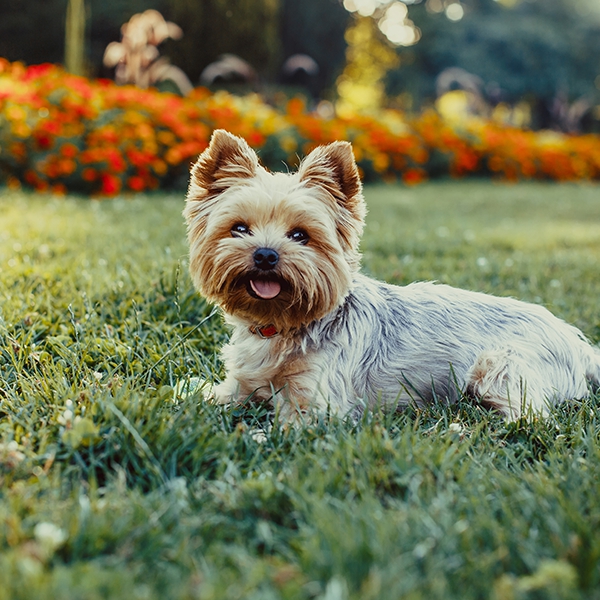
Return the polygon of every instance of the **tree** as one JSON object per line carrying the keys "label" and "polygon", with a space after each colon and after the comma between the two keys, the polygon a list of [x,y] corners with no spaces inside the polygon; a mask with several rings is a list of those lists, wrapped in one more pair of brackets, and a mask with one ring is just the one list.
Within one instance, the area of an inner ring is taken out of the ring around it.
{"label": "tree", "polygon": [[383,81],[385,72],[399,64],[398,58],[392,49],[385,42],[381,33],[369,18],[359,17],[347,31],[346,36],[349,46],[346,53],[347,59],[346,66],[342,74],[338,79],[337,89],[339,97],[336,107],[340,114],[349,114],[380,109],[383,105],[385,93]]}
{"label": "tree", "polygon": [[69,0],[66,13],[65,38],[65,65],[67,70],[76,75],[84,75],[85,71],[85,43],[86,21],[86,11],[85,0]]}
{"label": "tree", "polygon": [[[68,0],[1,0],[0,37],[0,55],[12,61],[20,60],[28,64],[37,64],[47,62],[62,63],[65,58],[65,29]],[[102,55],[109,42],[120,40],[120,27],[134,14],[149,8],[164,9],[165,0],[86,0],[86,37],[83,50],[87,72],[92,75],[101,74]],[[102,74],[109,75],[107,70]]]}
{"label": "tree", "polygon": [[600,77],[600,4],[595,0],[344,0],[344,6],[350,11],[372,18],[391,43],[397,45],[400,67],[389,71],[386,78],[387,92],[403,105],[420,107],[436,98],[436,81],[441,74],[459,73],[463,85],[467,84],[480,106],[485,107],[484,97],[492,104],[500,101],[515,102],[526,98],[533,108],[534,126],[559,128],[569,131],[581,127],[585,116],[592,117],[591,107],[598,97]]}
{"label": "tree", "polygon": [[426,4],[421,3],[410,7],[411,17],[422,31],[422,39],[414,47],[398,49],[402,61],[400,69],[389,73],[387,80],[388,92],[393,95],[408,91],[420,104],[435,96],[435,80],[439,73],[450,67],[460,67],[480,77],[489,91],[493,90],[496,97],[511,101],[526,97],[549,106],[560,93],[573,100],[582,96],[594,97],[597,93],[594,82],[600,71],[600,15],[587,0],[523,0],[510,8],[492,0],[464,0],[464,17],[456,22],[450,21],[443,12],[435,14],[427,11]]}

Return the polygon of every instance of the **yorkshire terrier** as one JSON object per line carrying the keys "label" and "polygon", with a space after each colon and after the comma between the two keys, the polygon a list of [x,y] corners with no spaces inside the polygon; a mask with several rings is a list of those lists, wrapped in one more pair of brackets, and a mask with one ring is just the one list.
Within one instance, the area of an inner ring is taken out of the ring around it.
{"label": "yorkshire terrier", "polygon": [[336,142],[316,148],[301,163],[296,173],[271,173],[261,166],[256,154],[243,139],[218,129],[193,167],[185,209],[190,249],[190,271],[195,286],[207,298],[220,306],[233,330],[231,340],[222,350],[227,376],[213,391],[215,401],[221,404],[249,400],[272,402],[284,422],[293,422],[313,411],[344,415],[379,406],[396,409],[411,403],[422,406],[436,398],[452,402],[463,396],[495,409],[511,420],[527,415],[546,415],[553,405],[564,400],[587,397],[591,389],[600,385],[600,353],[581,333],[540,306],[428,282],[413,283],[405,287],[386,284],[361,275],[359,245],[366,211],[359,174],[349,142]]}

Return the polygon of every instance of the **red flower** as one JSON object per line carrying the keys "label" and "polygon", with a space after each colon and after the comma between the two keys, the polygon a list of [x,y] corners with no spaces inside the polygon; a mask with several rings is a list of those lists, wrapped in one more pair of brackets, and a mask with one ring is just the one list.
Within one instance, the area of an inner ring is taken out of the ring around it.
{"label": "red flower", "polygon": [[56,69],[56,66],[51,63],[42,63],[44,64],[32,65],[27,68],[26,72],[23,77],[24,80],[27,81],[39,78],[49,74],[51,71]]}
{"label": "red flower", "polygon": [[105,173],[100,174],[101,186],[101,194],[108,196],[112,196],[117,194],[121,188],[121,180],[116,176],[111,174]]}
{"label": "red flower", "polygon": [[47,150],[53,146],[53,140],[51,136],[38,132],[37,131],[34,135],[35,142],[37,146],[41,150]]}
{"label": "red flower", "polygon": [[105,149],[105,157],[111,170],[118,173],[125,171],[127,165],[122,155],[117,149],[113,148]]}

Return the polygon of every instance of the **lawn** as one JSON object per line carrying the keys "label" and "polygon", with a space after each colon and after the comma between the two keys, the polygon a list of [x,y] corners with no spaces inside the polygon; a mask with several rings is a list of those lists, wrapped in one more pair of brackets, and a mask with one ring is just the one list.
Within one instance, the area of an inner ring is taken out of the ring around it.
{"label": "lawn", "polygon": [[[305,429],[273,430],[261,442],[253,431],[270,420],[266,407],[224,409],[203,403],[196,395],[173,401],[173,386],[192,376],[221,377],[218,348],[228,335],[217,312],[193,291],[187,272],[182,195],[139,196],[103,201],[34,195],[2,189],[0,201],[0,599],[293,599],[352,600],[527,598],[600,599],[600,397],[559,406],[546,421],[506,424],[495,414],[467,403],[393,415],[371,414],[358,423],[324,420]],[[396,284],[426,279],[541,303],[600,342],[600,187],[534,183],[510,185],[471,181],[427,183],[414,188],[376,186],[365,189],[370,211],[363,246],[365,272]]]}

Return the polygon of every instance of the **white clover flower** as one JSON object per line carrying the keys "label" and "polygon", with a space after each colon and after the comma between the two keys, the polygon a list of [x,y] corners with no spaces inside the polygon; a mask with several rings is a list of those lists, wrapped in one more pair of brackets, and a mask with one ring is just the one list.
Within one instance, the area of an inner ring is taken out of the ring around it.
{"label": "white clover flower", "polygon": [[266,442],[268,438],[264,429],[260,429],[259,428],[251,430],[250,434],[253,440],[258,443],[261,444]]}
{"label": "white clover flower", "polygon": [[463,428],[459,423],[454,422],[449,425],[448,430],[451,433],[456,433],[460,434],[463,433],[464,429]]}
{"label": "white clover flower", "polygon": [[18,444],[14,439],[6,444],[0,442],[0,465],[9,469],[15,469],[25,458],[25,454],[21,452]]}
{"label": "white clover flower", "polygon": [[47,522],[39,522],[34,529],[34,537],[44,552],[49,556],[53,554],[66,540],[68,536],[66,532],[55,524]]}
{"label": "white clover flower", "polygon": [[57,422],[62,425],[65,426],[70,427],[72,423],[74,415],[73,411],[69,408],[67,408],[62,414],[57,417]]}

